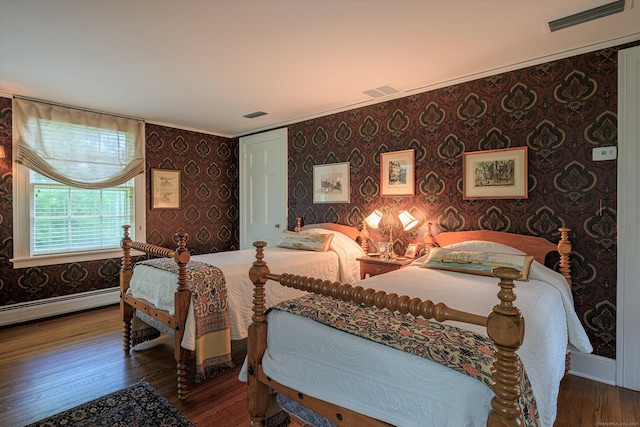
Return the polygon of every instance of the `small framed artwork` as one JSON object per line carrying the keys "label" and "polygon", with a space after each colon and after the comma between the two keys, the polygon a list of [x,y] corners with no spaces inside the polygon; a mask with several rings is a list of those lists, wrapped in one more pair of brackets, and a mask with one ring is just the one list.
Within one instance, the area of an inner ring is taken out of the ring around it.
{"label": "small framed artwork", "polygon": [[418,253],[419,245],[415,243],[408,244],[404,257],[409,258],[415,258]]}
{"label": "small framed artwork", "polygon": [[320,165],[314,165],[313,170],[313,203],[350,203],[350,162],[343,163],[339,163]]}
{"label": "small framed artwork", "polygon": [[180,170],[172,170],[151,168],[151,191],[152,209],[180,209],[181,205],[181,196]]}
{"label": "small framed artwork", "polygon": [[380,162],[381,196],[409,195],[413,196],[415,192],[415,151],[411,149],[396,152],[380,153]]}
{"label": "small framed artwork", "polygon": [[468,200],[473,199],[523,199],[528,197],[528,147],[522,147],[463,153],[463,198]]}

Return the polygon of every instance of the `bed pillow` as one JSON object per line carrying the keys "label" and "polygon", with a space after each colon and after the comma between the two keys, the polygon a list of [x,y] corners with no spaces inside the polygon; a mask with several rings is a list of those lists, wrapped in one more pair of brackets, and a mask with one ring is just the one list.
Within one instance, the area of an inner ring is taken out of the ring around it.
{"label": "bed pillow", "polygon": [[285,230],[282,234],[278,246],[284,248],[310,251],[325,252],[329,250],[334,235],[333,233],[321,234],[310,234],[302,232],[298,233]]}
{"label": "bed pillow", "polygon": [[485,252],[492,252],[510,254],[527,255],[518,249],[512,247],[504,244],[479,240],[472,240],[451,244],[443,247],[449,249],[468,251]]}
{"label": "bed pillow", "polygon": [[345,254],[355,258],[366,255],[360,245],[354,240],[345,234],[338,231],[320,228],[304,229],[301,233],[308,234],[333,234],[330,247],[331,250],[338,251],[343,250]]}
{"label": "bed pillow", "polygon": [[[526,253],[521,251],[520,250],[504,244],[487,241],[477,240],[466,241],[450,244],[443,247],[443,248],[457,250],[465,251],[488,252],[494,252],[507,254],[526,255]],[[416,259],[411,265],[416,265],[420,266],[428,259],[429,247],[426,247],[424,255]]]}
{"label": "bed pillow", "polygon": [[521,275],[517,280],[528,281],[529,270],[534,257],[529,255],[512,254],[492,252],[465,251],[446,248],[436,248],[430,249],[427,259],[422,265],[422,267],[452,271],[487,276],[492,276],[491,271],[498,267],[509,267],[514,268],[520,271]]}

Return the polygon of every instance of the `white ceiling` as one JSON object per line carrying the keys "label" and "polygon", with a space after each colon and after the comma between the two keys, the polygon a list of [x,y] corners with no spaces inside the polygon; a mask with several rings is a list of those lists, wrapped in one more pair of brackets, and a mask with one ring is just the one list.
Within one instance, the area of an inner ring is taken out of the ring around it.
{"label": "white ceiling", "polygon": [[[601,41],[613,45],[640,38],[640,5],[636,5],[621,13],[552,33],[545,31],[543,21],[604,4],[611,0],[199,0],[0,0],[0,94],[25,96],[88,109],[142,118],[151,122],[233,137],[396,97],[427,90],[497,72],[542,62],[563,51],[575,54],[594,49]],[[397,88],[403,93],[375,100],[361,92],[387,84]],[[241,116],[259,110],[269,113],[251,120]]]}

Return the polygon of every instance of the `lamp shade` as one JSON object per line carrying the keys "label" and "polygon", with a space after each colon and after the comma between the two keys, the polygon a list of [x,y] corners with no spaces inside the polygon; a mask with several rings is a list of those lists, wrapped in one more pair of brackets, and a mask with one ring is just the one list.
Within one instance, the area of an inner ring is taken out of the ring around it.
{"label": "lamp shade", "polygon": [[381,219],[382,221],[383,215],[381,211],[376,209],[368,216],[365,219],[366,224],[370,227],[374,229],[378,229]]}
{"label": "lamp shade", "polygon": [[417,225],[419,221],[414,217],[408,211],[404,210],[400,212],[398,216],[402,224],[403,230],[407,231],[413,228]]}

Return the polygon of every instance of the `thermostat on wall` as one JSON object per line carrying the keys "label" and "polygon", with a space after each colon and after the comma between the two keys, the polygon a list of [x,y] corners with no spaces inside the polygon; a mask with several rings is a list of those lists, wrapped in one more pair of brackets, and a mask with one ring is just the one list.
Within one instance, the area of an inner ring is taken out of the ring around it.
{"label": "thermostat on wall", "polygon": [[593,160],[596,161],[613,160],[617,158],[617,146],[612,146],[610,147],[598,147],[593,149]]}

